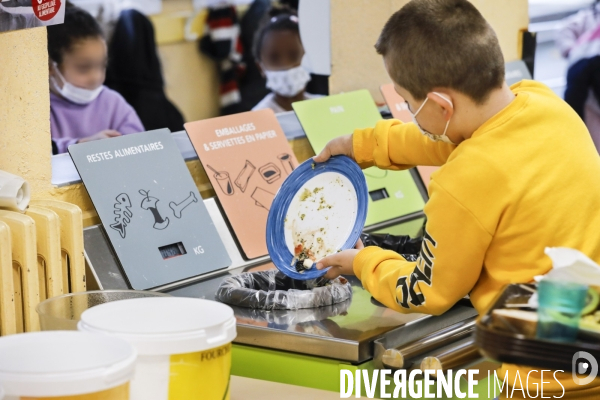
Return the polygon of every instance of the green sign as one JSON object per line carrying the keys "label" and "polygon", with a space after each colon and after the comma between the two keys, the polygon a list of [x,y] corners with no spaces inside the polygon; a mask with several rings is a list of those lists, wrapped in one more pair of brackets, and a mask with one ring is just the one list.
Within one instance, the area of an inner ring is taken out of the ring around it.
{"label": "green sign", "polygon": [[[381,116],[370,94],[366,89],[357,91],[294,103],[293,107],[315,152],[320,152],[331,139],[351,133],[356,129],[372,127],[380,120]],[[372,225],[423,210],[424,201],[414,180],[409,171],[388,171],[373,167],[364,170],[370,195],[366,225]]]}

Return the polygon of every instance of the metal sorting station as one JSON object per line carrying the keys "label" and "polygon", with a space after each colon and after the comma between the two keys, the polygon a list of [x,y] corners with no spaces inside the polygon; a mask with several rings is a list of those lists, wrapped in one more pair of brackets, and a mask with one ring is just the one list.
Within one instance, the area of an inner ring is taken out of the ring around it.
{"label": "metal sorting station", "polygon": [[[242,376],[335,391],[339,390],[339,369],[406,368],[419,367],[424,357],[435,353],[445,360],[441,364],[455,368],[466,366],[481,360],[479,355],[471,351],[472,320],[477,314],[468,301],[458,304],[442,316],[435,317],[419,314],[401,314],[386,307],[373,299],[356,278],[352,277],[353,298],[343,303],[313,309],[264,311],[238,307],[233,307],[237,320],[237,337],[234,342],[232,374]],[[274,268],[267,256],[249,260],[245,259],[217,200],[212,198],[203,201],[231,260],[230,267],[151,289],[177,296],[214,300],[217,289],[224,278],[244,272],[270,269]],[[85,254],[88,290],[131,289],[103,225],[96,225],[84,229]],[[386,232],[392,227],[395,234],[420,235],[425,215],[420,211],[365,227],[366,232]],[[276,116],[288,139],[295,139],[305,136],[301,126],[293,111]],[[188,161],[197,157],[185,131],[171,134],[184,159]],[[54,161],[61,164],[64,185],[77,182],[79,178],[67,155]],[[426,190],[416,171],[411,171],[422,197],[426,200]]]}

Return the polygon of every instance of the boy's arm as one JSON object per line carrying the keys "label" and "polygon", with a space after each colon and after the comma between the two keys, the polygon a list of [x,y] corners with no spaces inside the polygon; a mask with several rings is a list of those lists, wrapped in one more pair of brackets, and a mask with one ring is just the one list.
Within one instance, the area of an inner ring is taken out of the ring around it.
{"label": "boy's arm", "polygon": [[422,135],[415,123],[403,123],[397,120],[384,120],[377,123],[376,127],[362,130],[356,130],[353,135],[353,148],[355,160],[363,168],[376,165],[380,168],[395,170],[406,169],[421,165],[426,166],[440,166],[444,164],[456,146],[441,142],[435,142]]}
{"label": "boy's arm", "polygon": [[353,270],[364,286],[376,299],[391,308],[403,313],[415,312],[436,315],[442,314],[471,291],[480,276],[485,254],[492,237],[468,209],[464,208],[457,200],[437,184],[432,181],[432,195],[425,209],[428,221],[421,251],[416,262],[408,262],[397,253],[375,247],[368,247],[358,253],[353,264]]}

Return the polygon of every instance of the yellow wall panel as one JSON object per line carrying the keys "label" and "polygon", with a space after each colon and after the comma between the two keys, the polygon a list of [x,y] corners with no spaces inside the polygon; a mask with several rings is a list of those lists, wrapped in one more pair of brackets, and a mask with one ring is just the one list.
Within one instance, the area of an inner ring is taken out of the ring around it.
{"label": "yellow wall panel", "polygon": [[[400,9],[409,0],[331,0],[331,26],[332,72],[329,82],[332,94],[367,88],[378,103],[384,102],[378,87],[391,81],[384,68],[381,57],[376,53],[374,46],[384,24],[394,12]],[[528,0],[505,0],[501,1],[483,0],[471,0],[489,22],[497,33],[506,61],[513,61],[521,57],[521,31],[528,29]],[[427,50],[423,49],[425,55]]]}

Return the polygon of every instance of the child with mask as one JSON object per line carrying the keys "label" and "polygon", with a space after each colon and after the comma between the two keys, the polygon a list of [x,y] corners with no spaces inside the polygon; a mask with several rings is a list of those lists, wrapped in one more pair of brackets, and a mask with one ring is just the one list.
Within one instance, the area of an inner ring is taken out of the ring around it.
{"label": "child with mask", "polygon": [[291,10],[274,8],[269,12],[269,19],[258,32],[254,41],[254,56],[261,72],[267,79],[266,87],[272,91],[252,109],[257,110],[269,108],[278,113],[292,110],[292,103],[322,96],[305,93],[306,84],[310,81],[310,74],[301,64],[304,53],[304,49],[300,37],[297,17]]}
{"label": "child with mask", "polygon": [[107,57],[107,47],[100,26],[92,16],[83,10],[72,6],[66,6],[64,24],[48,27],[48,43],[50,80],[51,134],[59,153],[64,153],[71,144],[107,138],[144,131],[142,123],[132,107],[116,92],[104,86]]}
{"label": "child with mask", "polygon": [[[416,262],[410,262],[395,252],[374,247],[343,251],[319,261],[316,268],[332,267],[325,276],[332,279],[341,274],[355,274],[376,299],[400,313],[442,314],[467,295],[480,313],[485,311],[506,284],[532,282],[535,276],[547,273],[551,268],[551,261],[544,253],[545,246],[563,246],[579,250],[600,263],[600,160],[584,123],[570,107],[543,84],[524,80],[509,88],[505,82],[503,56],[495,33],[476,8],[466,0],[412,0],[390,18],[375,46],[397,90],[414,114],[414,124],[385,119],[371,129],[357,130],[352,134],[332,140],[314,160],[322,163],[331,156],[341,154],[351,157],[362,167],[377,166],[382,169],[399,170],[418,165],[441,166],[432,176],[425,212],[427,220],[422,248]],[[514,398],[535,398],[543,383],[543,396],[567,399],[600,398],[600,379],[582,387],[574,383],[570,372],[543,373],[524,366],[504,365],[498,375],[502,380],[508,372],[509,397]]]}

